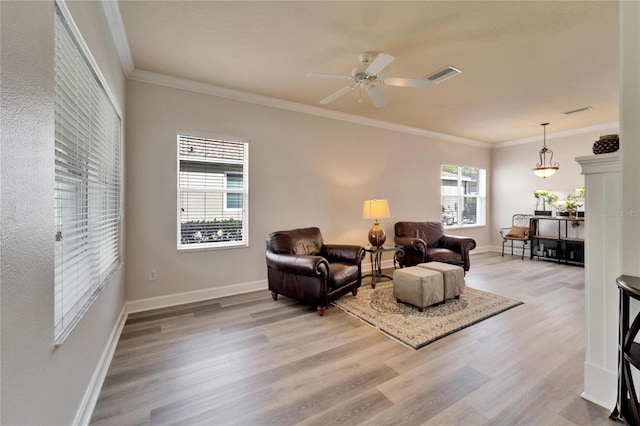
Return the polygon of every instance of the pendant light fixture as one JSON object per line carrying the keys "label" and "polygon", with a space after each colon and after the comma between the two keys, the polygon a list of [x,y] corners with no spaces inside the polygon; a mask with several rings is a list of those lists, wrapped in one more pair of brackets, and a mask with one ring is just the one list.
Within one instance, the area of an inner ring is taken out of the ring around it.
{"label": "pendant light fixture", "polygon": [[[536,168],[533,169],[534,175],[544,178],[551,176],[559,169],[559,163],[553,163],[553,151],[552,151],[546,147],[546,126],[550,123],[542,123],[544,133],[543,140],[543,147],[539,153],[540,159],[540,163],[536,164]],[[547,154],[549,154],[549,162],[547,166]]]}

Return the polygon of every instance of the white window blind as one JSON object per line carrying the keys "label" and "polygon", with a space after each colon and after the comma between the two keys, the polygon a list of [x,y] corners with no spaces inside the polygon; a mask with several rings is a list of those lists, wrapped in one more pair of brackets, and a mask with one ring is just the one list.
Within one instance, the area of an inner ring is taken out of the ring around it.
{"label": "white window blind", "polygon": [[248,144],[244,142],[186,135],[178,135],[178,151],[179,165],[178,188],[178,249],[185,249],[213,247],[235,247],[248,245]]}
{"label": "white window blind", "polygon": [[120,191],[121,159],[121,120],[105,89],[59,8],[56,6],[55,39],[55,200],[56,249],[55,258],[55,334],[56,344],[60,344],[78,322],[103,288],[109,276],[119,265],[121,198]]}

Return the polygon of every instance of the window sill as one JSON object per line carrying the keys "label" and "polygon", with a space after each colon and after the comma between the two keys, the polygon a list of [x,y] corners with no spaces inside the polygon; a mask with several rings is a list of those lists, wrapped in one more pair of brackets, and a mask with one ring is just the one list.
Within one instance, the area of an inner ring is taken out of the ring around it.
{"label": "window sill", "polygon": [[445,231],[450,230],[458,230],[473,229],[484,228],[487,226],[485,225],[478,225],[475,224],[471,225],[462,225],[448,226],[444,226]]}
{"label": "window sill", "polygon": [[232,243],[234,244],[222,245],[215,246],[204,244],[196,244],[185,246],[181,246],[177,248],[177,253],[186,253],[206,251],[226,250],[231,249],[248,248],[250,244],[246,243]]}

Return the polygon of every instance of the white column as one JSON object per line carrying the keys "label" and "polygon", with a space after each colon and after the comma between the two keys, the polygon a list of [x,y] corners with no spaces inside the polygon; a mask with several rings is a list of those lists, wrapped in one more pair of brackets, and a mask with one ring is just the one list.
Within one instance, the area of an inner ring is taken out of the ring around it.
{"label": "white column", "polygon": [[621,273],[621,227],[622,213],[619,152],[581,157],[575,159],[582,167],[582,173],[585,177],[585,291],[586,313],[586,336],[584,374],[584,389],[582,397],[608,409],[613,409],[617,395],[618,329],[618,305],[619,295],[615,280]]}

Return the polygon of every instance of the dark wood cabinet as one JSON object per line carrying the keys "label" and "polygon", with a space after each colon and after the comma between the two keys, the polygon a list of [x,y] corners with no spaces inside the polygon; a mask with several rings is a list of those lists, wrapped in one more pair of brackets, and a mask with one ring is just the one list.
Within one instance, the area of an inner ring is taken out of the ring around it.
{"label": "dark wood cabinet", "polygon": [[[529,237],[531,244],[530,260],[534,258],[574,264],[579,265],[584,265],[584,239],[576,236],[579,233],[572,230],[584,225],[584,217],[548,216],[535,216],[530,219]],[[544,227],[542,223],[548,223]]]}

